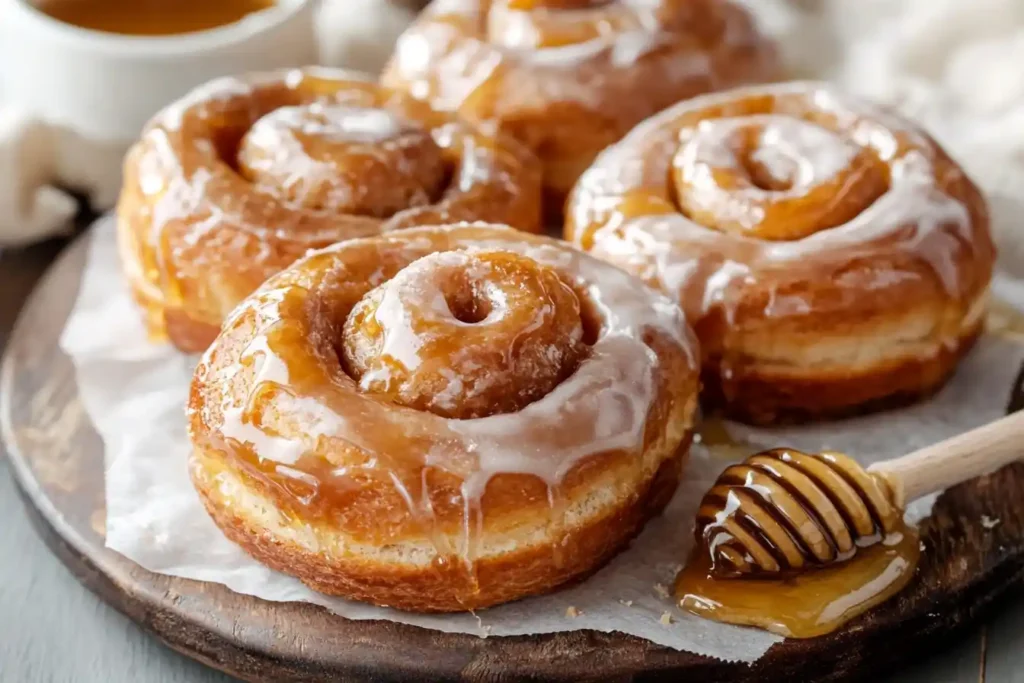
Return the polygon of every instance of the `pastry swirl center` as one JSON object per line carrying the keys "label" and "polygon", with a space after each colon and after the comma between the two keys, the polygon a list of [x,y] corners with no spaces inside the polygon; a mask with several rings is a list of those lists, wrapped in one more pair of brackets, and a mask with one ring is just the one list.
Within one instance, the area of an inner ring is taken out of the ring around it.
{"label": "pastry swirl center", "polygon": [[547,394],[576,370],[586,351],[580,299],[553,269],[524,256],[505,251],[449,251],[424,256],[400,271],[394,278],[368,292],[354,307],[344,323],[342,353],[344,367],[364,391],[384,396],[395,403],[450,418],[465,419],[515,412]]}
{"label": "pastry swirl center", "polygon": [[443,191],[448,175],[442,151],[428,131],[384,109],[323,104],[315,102],[309,105],[280,107],[258,119],[242,139],[238,157],[239,172],[260,190],[305,208],[385,218],[405,209],[432,204]]}
{"label": "pastry swirl center", "polygon": [[681,145],[675,155],[671,170],[677,202],[682,212],[696,222],[725,233],[742,234],[768,240],[795,240],[845,223],[861,213],[888,190],[889,170],[873,151],[814,122],[775,113],[740,117],[705,120],[680,132]]}

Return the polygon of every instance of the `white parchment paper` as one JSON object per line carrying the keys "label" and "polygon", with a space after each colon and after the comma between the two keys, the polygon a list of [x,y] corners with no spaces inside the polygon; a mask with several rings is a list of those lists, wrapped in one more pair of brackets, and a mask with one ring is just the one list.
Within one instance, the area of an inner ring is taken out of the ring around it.
{"label": "white parchment paper", "polygon": [[[107,545],[150,571],[224,584],[235,591],[274,601],[309,601],[351,619],[386,619],[444,631],[497,637],[581,629],[625,632],[674,648],[728,660],[754,661],[780,638],[764,632],[714,623],[680,612],[669,595],[673,577],[691,546],[691,521],[699,498],[729,461],[718,449],[695,445],[683,484],[663,516],[651,522],[632,546],[586,582],[555,593],[469,614],[436,616],[410,614],[320,595],[292,578],[267,569],[222,536],[203,509],[187,475],[186,461],[189,450],[183,408],[195,358],[185,356],[166,345],[149,344],[118,267],[112,221],[104,218],[93,230],[90,252],[79,297],[60,342],[75,364],[81,399],[106,447]],[[896,456],[976,426],[1002,415],[1024,348],[1007,337],[985,336],[963,364],[952,382],[934,399],[902,410],[815,427],[769,430],[727,425],[732,437],[752,443],[751,450],[787,445],[810,451],[827,448],[848,452],[864,463]],[[1024,290],[1017,281],[999,281],[999,295],[1024,307]],[[928,514],[933,500],[917,503],[909,513],[914,520]]]}

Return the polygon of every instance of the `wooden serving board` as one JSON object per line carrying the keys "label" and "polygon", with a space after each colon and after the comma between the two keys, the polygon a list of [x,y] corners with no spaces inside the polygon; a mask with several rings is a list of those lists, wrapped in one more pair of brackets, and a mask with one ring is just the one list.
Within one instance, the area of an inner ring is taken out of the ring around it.
{"label": "wooden serving board", "polygon": [[[583,631],[528,637],[480,639],[470,635],[446,634],[388,622],[347,621],[313,605],[270,603],[234,593],[221,586],[155,575],[104,548],[103,446],[82,410],[70,361],[58,349],[57,341],[74,301],[86,253],[86,241],[80,238],[59,258],[28,301],[10,339],[0,375],[0,420],[15,476],[30,516],[51,548],[86,586],[176,650],[247,681],[407,680],[426,681],[724,681],[739,682],[844,681],[868,677],[935,651],[943,638],[953,637],[1024,576],[1024,463],[952,489],[941,498],[922,530],[926,550],[915,581],[900,596],[829,636],[813,640],[782,642],[753,666],[718,661],[664,648],[634,637]],[[1009,411],[1024,407],[1024,372],[1009,398]]]}

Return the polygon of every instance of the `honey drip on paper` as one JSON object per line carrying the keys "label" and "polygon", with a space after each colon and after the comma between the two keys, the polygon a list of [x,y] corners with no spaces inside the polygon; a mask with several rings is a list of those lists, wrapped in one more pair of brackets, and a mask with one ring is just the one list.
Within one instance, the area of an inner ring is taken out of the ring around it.
{"label": "honey drip on paper", "polygon": [[733,436],[729,431],[725,420],[717,416],[704,417],[698,426],[694,439],[695,443],[703,445],[713,457],[725,460],[739,460],[759,451],[761,447]]}
{"label": "honey drip on paper", "polygon": [[270,8],[275,4],[275,0],[43,0],[34,4],[42,12],[59,21],[90,30],[127,35],[146,36],[175,35],[207,30],[237,22],[250,14]]}

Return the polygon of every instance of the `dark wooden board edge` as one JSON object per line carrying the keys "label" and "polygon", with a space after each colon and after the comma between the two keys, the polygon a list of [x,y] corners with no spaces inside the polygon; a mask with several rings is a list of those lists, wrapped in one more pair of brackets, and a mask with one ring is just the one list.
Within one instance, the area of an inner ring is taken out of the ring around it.
{"label": "dark wooden board edge", "polygon": [[[974,623],[1004,592],[1024,577],[1024,465],[1017,465],[949,490],[922,529],[927,549],[918,580],[900,596],[837,633],[821,639],[781,643],[753,666],[729,663],[670,650],[630,636],[583,631],[537,636],[481,639],[385,622],[350,622],[311,605],[272,605],[213,586],[150,574],[80,533],[82,521],[70,518],[53,502],[59,499],[39,481],[15,437],[10,418],[18,355],[9,351],[0,370],[0,415],[16,480],[32,519],[47,543],[83,584],[176,650],[223,671],[250,681],[320,681],[345,677],[382,681],[616,680],[761,681],[834,681],[864,679],[926,654]],[[33,318],[37,325],[41,316],[28,314],[54,299],[54,279],[76,276],[74,251],[80,265],[84,244],[79,244],[61,257],[31,298],[12,335],[12,349],[22,338],[54,342],[65,317],[45,314],[56,327],[47,334],[23,329]],[[288,626],[320,626],[330,649],[317,648],[315,640],[268,639],[251,633],[252,624],[218,622],[216,612],[230,601],[258,605],[252,620],[271,629],[269,613],[282,613]],[[1011,401],[1011,409],[1024,405],[1023,368]],[[990,530],[980,523],[983,515],[1000,521]],[[193,595],[209,596],[205,606],[197,603]]]}

